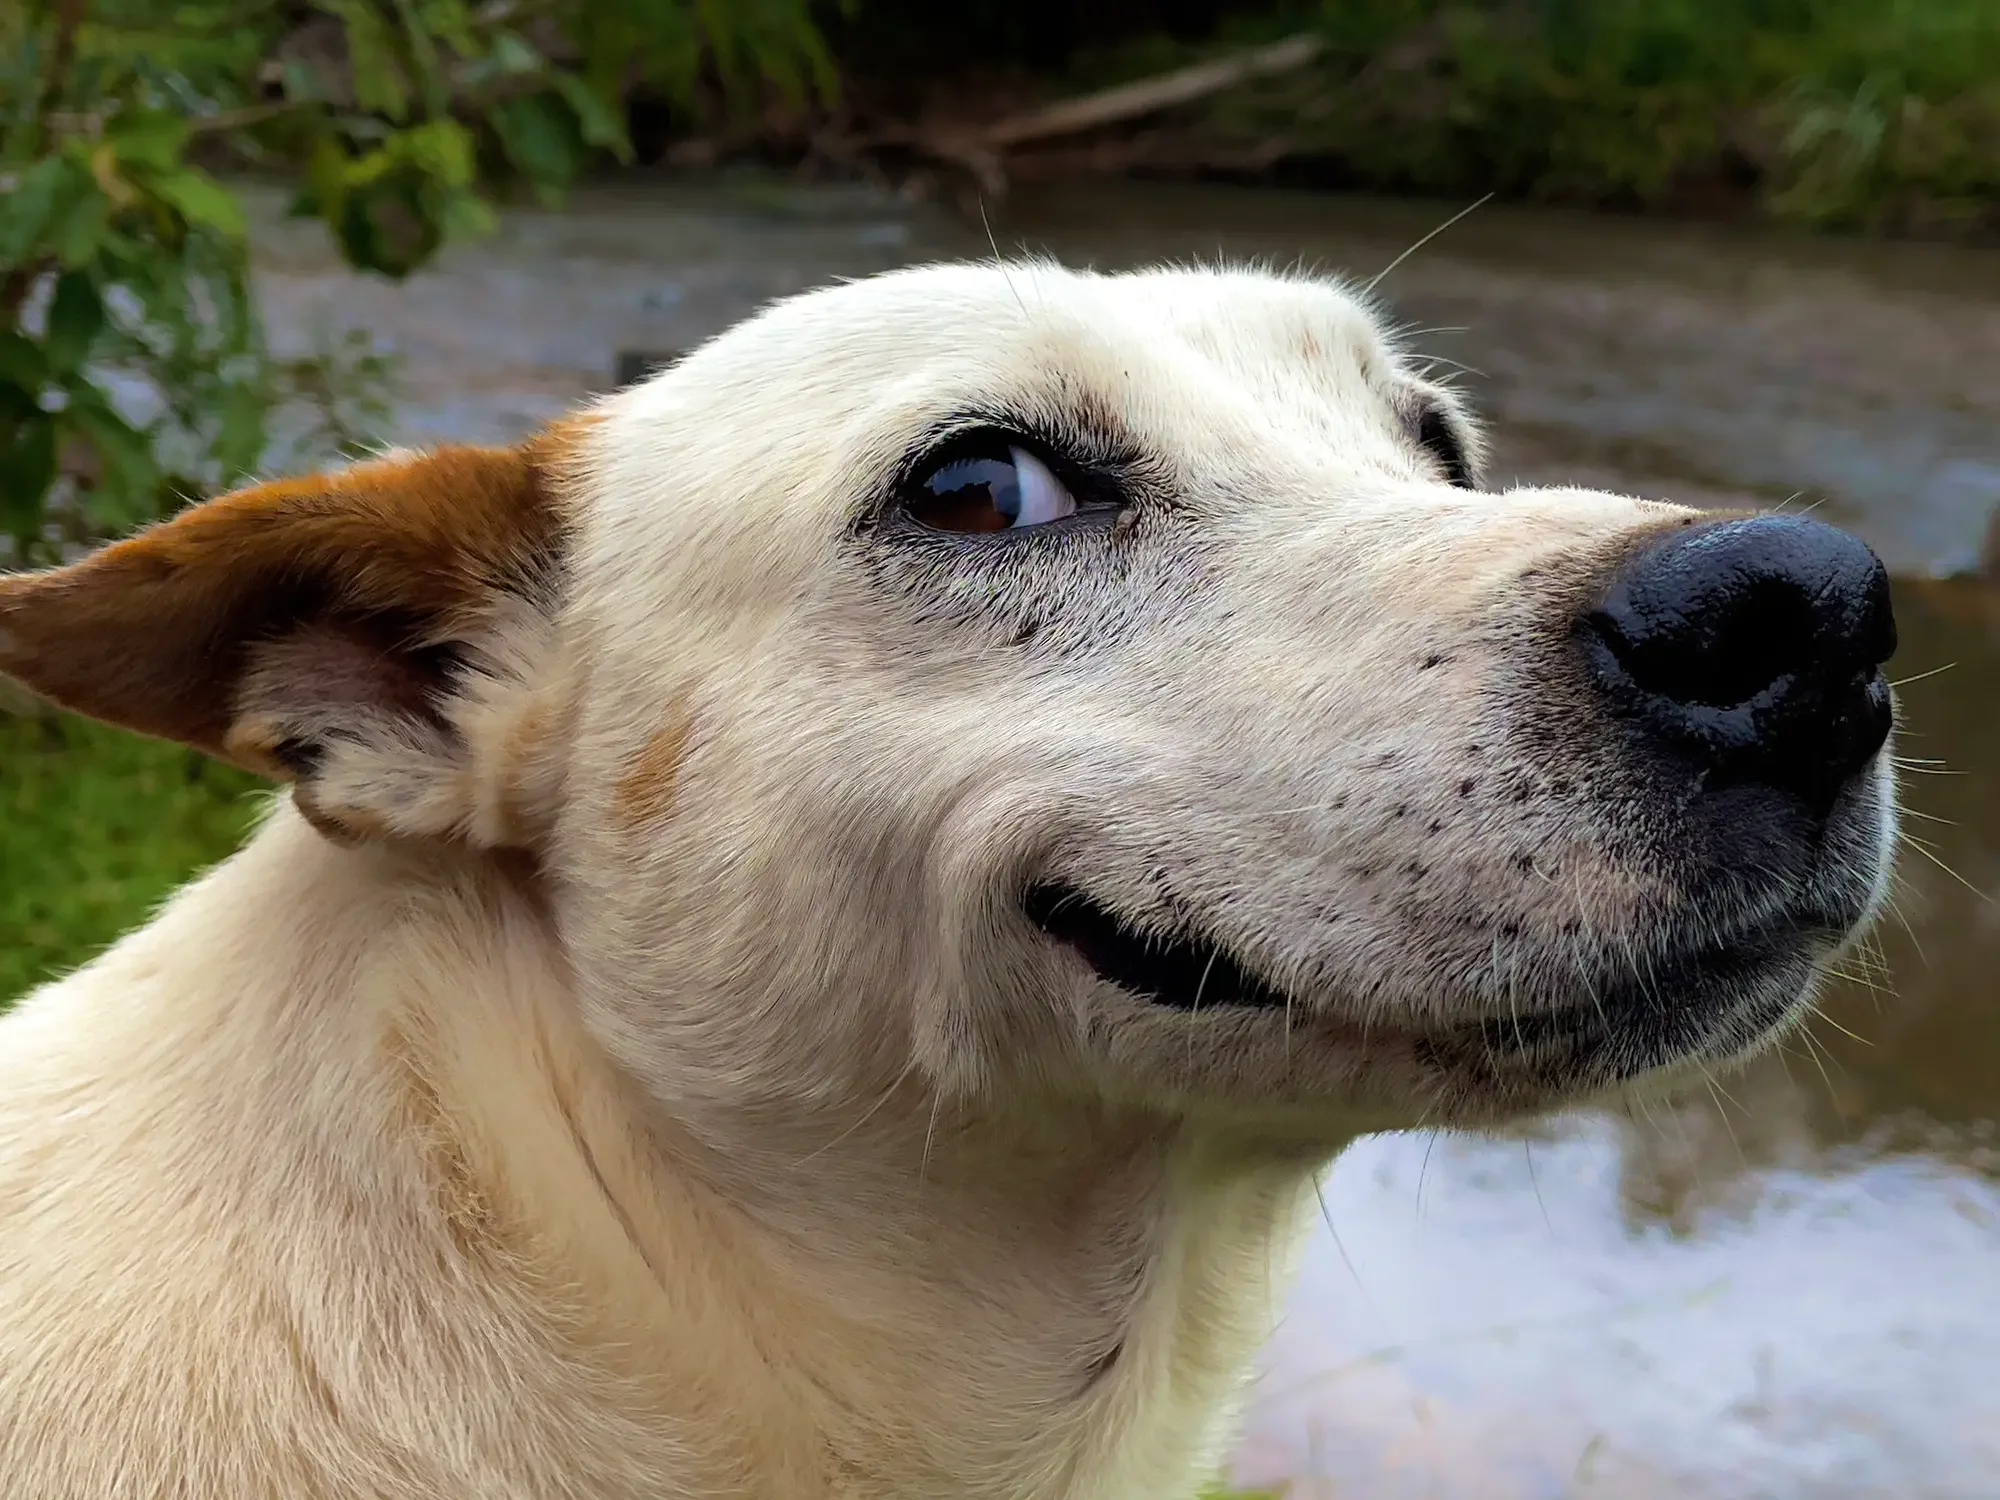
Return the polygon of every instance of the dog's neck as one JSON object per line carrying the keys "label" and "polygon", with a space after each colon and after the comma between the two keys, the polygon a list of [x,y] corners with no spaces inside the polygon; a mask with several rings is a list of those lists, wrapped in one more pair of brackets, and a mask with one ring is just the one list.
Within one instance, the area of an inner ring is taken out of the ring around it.
{"label": "dog's neck", "polygon": [[[1182,1122],[1045,1099],[1007,1111],[945,1107],[914,1083],[810,1118],[774,1117],[767,1104],[690,1123],[647,1103],[583,1032],[553,929],[522,881],[489,860],[412,857],[330,847],[282,811],[243,854],[181,902],[128,956],[149,962],[200,929],[213,954],[257,952],[260,973],[215,963],[236,1045],[268,1048],[266,1094],[238,1101],[266,1155],[323,1178],[331,1200],[363,1205],[380,1244],[353,1255],[409,1258],[421,1244],[475,1263],[443,1284],[505,1283],[500,1297],[438,1318],[451,1337],[552,1343],[562,1365],[615,1382],[527,1392],[514,1421],[583,1425],[629,1452],[596,1455],[606,1471],[666,1465],[669,1493],[721,1493],[731,1472],[756,1474],[760,1494],[1120,1499],[1189,1493],[1215,1461],[1235,1391],[1272,1320],[1312,1177],[1310,1163],[1245,1160]],[[344,1286],[316,1293],[346,1301],[367,1293]],[[347,1092],[326,1089],[327,1075],[359,1079]],[[328,1259],[319,1274],[338,1280],[352,1268]],[[351,1366],[342,1350],[326,1349],[326,1368]]]}

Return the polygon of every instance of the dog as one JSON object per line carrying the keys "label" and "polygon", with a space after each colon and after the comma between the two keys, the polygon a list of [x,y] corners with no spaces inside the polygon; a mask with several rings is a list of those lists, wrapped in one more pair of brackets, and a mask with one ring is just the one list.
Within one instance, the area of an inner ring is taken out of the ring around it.
{"label": "dog", "polygon": [[54,703],[285,782],[249,843],[93,963],[32,993],[0,1023],[0,1490],[36,1500],[583,1497],[1168,1500],[1210,1482],[1325,1166],[1359,1134],[1422,1124],[1467,1130],[1667,1084],[1754,1053],[1801,1019],[1819,976],[1882,902],[1894,845],[1892,606],[1883,567],[1861,542],[1803,516],[1721,514],[1571,488],[1482,488],[1482,437],[1455,395],[1423,378],[1367,296],[1332,280],[1222,268],[1093,275],[1038,262],[912,268],[779,302],[650,378],[508,447],[401,452],[216,498],[62,568],[0,579],[0,669]]}

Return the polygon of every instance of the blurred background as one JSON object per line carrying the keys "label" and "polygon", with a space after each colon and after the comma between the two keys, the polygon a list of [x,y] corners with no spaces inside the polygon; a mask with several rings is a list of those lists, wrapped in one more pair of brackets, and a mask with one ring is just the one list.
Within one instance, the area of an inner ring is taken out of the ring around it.
{"label": "blurred background", "polygon": [[[1575,481],[1702,504],[1809,508],[1866,536],[1897,572],[1909,827],[1895,912],[1805,1037],[1713,1090],[1633,1119],[1567,1118],[1500,1140],[1417,1134],[1364,1141],[1325,1180],[1325,1220],[1261,1377],[1232,1482],[1304,1497],[1984,1497],[2000,1486],[2000,582],[2000,0],[954,0],[15,0],[0,10],[0,569],[53,561],[246,476],[330,461],[377,442],[504,438],[682,352],[774,296],[918,259],[1032,249],[1109,268],[1168,257],[1251,257],[1374,278],[1421,351],[1495,426],[1495,483]],[[93,953],[248,828],[258,788],[195,757],[0,698],[0,1002]]]}

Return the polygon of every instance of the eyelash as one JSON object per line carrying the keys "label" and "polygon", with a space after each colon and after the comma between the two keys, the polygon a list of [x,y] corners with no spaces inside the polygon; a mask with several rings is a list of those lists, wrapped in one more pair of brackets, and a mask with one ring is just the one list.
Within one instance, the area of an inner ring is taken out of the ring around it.
{"label": "eyelash", "polygon": [[[1050,525],[1058,527],[1122,512],[1134,502],[1128,484],[1116,472],[1131,468],[1131,460],[1105,452],[1080,458],[1071,446],[1048,439],[1029,425],[989,419],[951,425],[904,464],[881,503],[862,522],[864,527],[896,522],[926,531],[908,512],[916,488],[941,465],[982,448],[1017,444],[1035,455],[1076,496],[1077,514]],[[1466,448],[1441,408],[1429,404],[1418,411],[1414,436],[1417,445],[1443,468],[1448,482],[1456,488],[1476,488]]]}
{"label": "eyelash", "polygon": [[1132,465],[1130,459],[1111,452],[1108,445],[1092,444],[1100,451],[1079,453],[1075,445],[1051,440],[1033,426],[989,419],[952,426],[923,448],[898,472],[879,511],[882,520],[909,522],[909,503],[927,476],[957,458],[988,449],[1020,446],[1045,465],[1077,500],[1077,514],[1051,525],[1067,528],[1066,523],[1123,511],[1134,502],[1122,473]]}

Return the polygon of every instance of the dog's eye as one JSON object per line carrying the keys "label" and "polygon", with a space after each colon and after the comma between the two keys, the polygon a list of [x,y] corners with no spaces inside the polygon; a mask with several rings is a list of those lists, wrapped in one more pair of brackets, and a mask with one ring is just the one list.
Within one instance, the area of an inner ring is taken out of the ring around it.
{"label": "dog's eye", "polygon": [[1075,498],[1045,464],[1019,445],[1007,445],[991,454],[974,454],[956,458],[933,469],[918,485],[908,501],[909,512],[919,523],[937,530],[967,533],[985,533],[1043,525],[1075,514],[1078,508]]}

